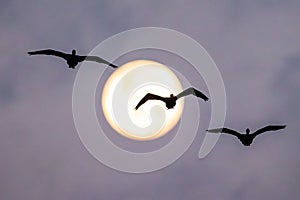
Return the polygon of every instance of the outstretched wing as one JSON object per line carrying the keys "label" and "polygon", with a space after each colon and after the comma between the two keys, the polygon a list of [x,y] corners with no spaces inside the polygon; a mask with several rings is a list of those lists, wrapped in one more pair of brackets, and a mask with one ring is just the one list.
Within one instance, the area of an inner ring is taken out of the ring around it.
{"label": "outstretched wing", "polygon": [[185,96],[192,94],[196,96],[201,98],[206,101],[208,100],[208,97],[201,92],[194,88],[191,87],[187,89],[177,95],[177,99],[178,99]]}
{"label": "outstretched wing", "polygon": [[135,108],[136,110],[147,101],[150,100],[160,100],[165,102],[165,98],[162,97],[154,94],[149,93],[145,95],[136,106]]}
{"label": "outstretched wing", "polygon": [[265,127],[260,129],[253,133],[254,136],[256,136],[265,132],[270,131],[274,131],[278,130],[283,129],[287,126],[285,125],[269,125]]}
{"label": "outstretched wing", "polygon": [[219,128],[217,129],[211,129],[207,130],[208,132],[217,133],[224,133],[232,135],[239,137],[239,135],[242,135],[236,131],[235,131],[231,129],[225,128]]}
{"label": "outstretched wing", "polygon": [[79,62],[81,62],[85,60],[87,61],[91,61],[95,62],[102,63],[106,64],[114,68],[115,68],[119,67],[115,65],[97,56],[77,56]]}
{"label": "outstretched wing", "polygon": [[28,52],[29,55],[50,55],[60,57],[66,59],[68,56],[68,54],[54,50],[50,49],[45,49],[47,50],[41,50]]}

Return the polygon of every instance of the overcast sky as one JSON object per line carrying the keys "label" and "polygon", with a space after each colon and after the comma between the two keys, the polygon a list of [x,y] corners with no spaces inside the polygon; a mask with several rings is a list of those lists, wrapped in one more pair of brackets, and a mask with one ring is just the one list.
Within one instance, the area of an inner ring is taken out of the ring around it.
{"label": "overcast sky", "polygon": [[[259,0],[193,1],[137,1],[133,0],[85,1],[76,0],[69,4],[65,1],[32,1],[11,0],[0,2],[0,58],[1,62],[0,77],[0,199],[10,200],[21,199],[27,200],[38,199],[48,200],[59,199],[79,200],[83,199],[134,200],[167,199],[230,199],[237,200],[270,199],[274,200],[291,199],[298,199],[300,195],[300,169],[299,144],[300,96],[299,92],[300,78],[300,11],[300,1]],[[46,57],[30,57],[25,53],[29,50],[51,48],[66,51],[76,48],[80,54],[88,53],[99,43],[110,36],[128,29],[146,26],[156,26],[174,29],[190,36],[203,45],[219,67],[225,84],[227,96],[227,107],[226,126],[241,131],[249,127],[255,130],[269,123],[286,123],[288,128],[277,133],[260,136],[250,148],[243,147],[236,139],[226,135],[221,136],[213,151],[203,161],[197,158],[200,141],[195,142],[182,158],[169,167],[154,173],[135,175],[118,172],[106,167],[93,158],[85,149],[76,132],[73,121],[71,104],[73,84],[77,71],[70,71],[62,60]]]}

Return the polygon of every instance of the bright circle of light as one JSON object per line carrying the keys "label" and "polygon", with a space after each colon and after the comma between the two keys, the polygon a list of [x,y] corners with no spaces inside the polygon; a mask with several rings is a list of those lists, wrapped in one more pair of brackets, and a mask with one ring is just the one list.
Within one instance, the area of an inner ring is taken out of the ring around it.
{"label": "bright circle of light", "polygon": [[102,107],[105,118],[113,129],[120,134],[128,138],[136,140],[152,140],[161,137],[171,130],[178,122],[181,116],[183,108],[183,98],[177,101],[176,106],[172,109],[167,109],[164,102],[153,100],[148,101],[135,111],[135,107],[138,103],[147,93],[151,93],[167,97],[171,94],[176,94],[182,91],[182,86],[176,75],[166,66],[158,62],[147,60],[136,60],[127,63],[121,66],[115,71],[111,75],[106,82],[102,94]]}

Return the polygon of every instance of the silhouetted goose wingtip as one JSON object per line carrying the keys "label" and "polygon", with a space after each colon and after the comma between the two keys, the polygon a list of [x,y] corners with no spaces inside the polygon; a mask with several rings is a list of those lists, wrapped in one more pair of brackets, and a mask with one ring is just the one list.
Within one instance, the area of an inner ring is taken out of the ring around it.
{"label": "silhouetted goose wingtip", "polygon": [[110,67],[114,68],[118,68],[119,67],[113,64],[109,64]]}
{"label": "silhouetted goose wingtip", "polygon": [[[213,133],[221,133],[222,130],[220,129],[206,129],[206,132]],[[218,130],[218,132],[216,132],[214,131]]]}
{"label": "silhouetted goose wingtip", "polygon": [[282,129],[284,129],[288,126],[286,125],[281,125],[279,127]]}

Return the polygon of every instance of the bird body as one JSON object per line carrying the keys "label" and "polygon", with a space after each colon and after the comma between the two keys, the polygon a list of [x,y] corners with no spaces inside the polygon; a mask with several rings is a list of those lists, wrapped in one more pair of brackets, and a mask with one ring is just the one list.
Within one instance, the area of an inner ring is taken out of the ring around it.
{"label": "bird body", "polygon": [[92,61],[106,64],[114,68],[117,68],[117,66],[99,57],[95,56],[84,56],[76,55],[76,50],[72,50],[72,54],[68,54],[58,51],[50,49],[46,49],[44,50],[40,50],[36,51],[28,52],[29,55],[49,55],[59,57],[64,59],[67,63],[69,67],[69,68],[74,69],[78,64],[79,63],[85,61]]}
{"label": "bird body", "polygon": [[250,146],[252,143],[255,137],[253,134],[241,134],[237,136],[238,138],[244,146]]}
{"label": "bird body", "polygon": [[274,131],[278,130],[283,129],[287,126],[283,125],[270,125],[253,132],[255,133],[250,134],[250,130],[248,127],[246,130],[246,134],[242,134],[234,130],[227,128],[220,128],[207,130],[208,132],[217,133],[224,133],[232,135],[237,137],[241,142],[244,146],[250,146],[252,143],[255,137],[265,132],[270,131]]}
{"label": "bird body", "polygon": [[144,96],[140,101],[135,108],[136,110],[142,105],[149,100],[158,100],[163,101],[166,105],[167,109],[171,109],[175,107],[176,103],[177,100],[182,97],[192,94],[205,100],[206,102],[208,99],[208,97],[206,96],[201,92],[191,87],[176,95],[178,96],[173,96],[175,95],[171,94],[170,97],[161,97],[161,96],[149,93]]}

